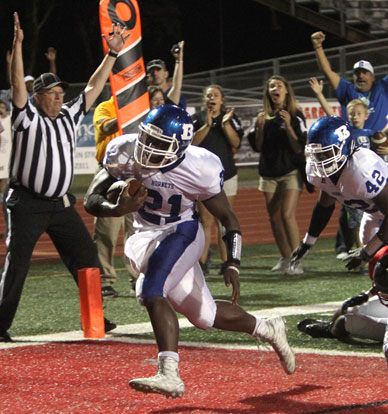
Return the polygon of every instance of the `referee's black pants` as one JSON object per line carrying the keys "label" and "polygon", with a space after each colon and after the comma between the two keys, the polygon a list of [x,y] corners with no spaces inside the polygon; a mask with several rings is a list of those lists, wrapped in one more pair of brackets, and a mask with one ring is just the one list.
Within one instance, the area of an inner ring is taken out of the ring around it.
{"label": "referee's black pants", "polygon": [[96,247],[85,225],[74,207],[75,197],[69,194],[63,198],[55,199],[44,199],[25,189],[9,189],[6,201],[8,224],[8,230],[6,238],[7,253],[0,281],[0,335],[6,332],[10,327],[17,310],[25,280],[29,269],[31,256],[38,239],[45,231],[50,236],[64,263],[77,283],[77,269],[92,267],[99,267]]}

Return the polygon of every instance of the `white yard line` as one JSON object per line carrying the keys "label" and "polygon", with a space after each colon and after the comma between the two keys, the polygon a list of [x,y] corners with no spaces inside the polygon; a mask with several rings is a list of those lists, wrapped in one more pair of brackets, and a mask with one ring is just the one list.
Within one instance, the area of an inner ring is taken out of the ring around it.
{"label": "white yard line", "polygon": [[[263,317],[282,316],[327,312],[334,311],[340,306],[342,302],[328,302],[314,305],[297,306],[273,308],[256,311],[251,311],[250,313],[256,316]],[[15,343],[0,343],[0,349],[5,348],[19,346],[25,346],[31,343],[31,345],[38,343],[65,341],[80,341],[85,339],[81,330],[77,331],[63,332],[39,335],[12,337]],[[108,334],[103,340],[110,340],[114,337],[117,338],[121,335],[140,334],[152,332],[152,328],[150,322],[142,323],[123,325],[119,326]],[[179,321],[180,328],[188,328],[193,326],[186,318],[182,317]]]}
{"label": "white yard line", "polygon": [[[24,346],[45,344],[56,342],[62,342],[83,341],[87,339],[83,337],[83,333],[80,329],[79,331],[64,332],[40,335],[12,337],[15,342],[7,343],[0,343],[0,350]],[[327,302],[319,304],[299,306],[281,307],[249,312],[257,317],[263,317],[284,316],[331,312],[336,310],[343,302]],[[135,334],[142,334],[152,332],[151,324],[149,322],[135,324],[121,325],[106,335],[105,338],[95,339],[101,341],[117,341],[131,343],[155,343],[155,340],[141,340],[128,336]],[[352,352],[329,350],[322,350],[303,348],[294,348],[295,352],[300,353],[313,353],[331,355],[374,356],[382,355],[381,351],[374,353]],[[211,347],[231,349],[241,348],[248,349],[257,349],[255,345],[247,346],[222,344],[196,343],[192,343],[180,342],[180,345],[203,347]],[[179,324],[180,328],[189,328],[194,326],[185,318],[179,318]],[[263,347],[262,350],[272,350],[269,348]]]}

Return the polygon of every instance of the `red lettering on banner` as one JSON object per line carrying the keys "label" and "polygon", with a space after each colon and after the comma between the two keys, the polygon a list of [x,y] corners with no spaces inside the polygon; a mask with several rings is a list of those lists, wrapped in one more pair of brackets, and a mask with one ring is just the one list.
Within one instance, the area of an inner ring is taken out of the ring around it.
{"label": "red lettering on banner", "polygon": [[342,115],[342,111],[340,106],[333,106],[332,109],[335,116],[337,116],[341,117]]}
{"label": "red lettering on banner", "polygon": [[144,71],[144,65],[143,65],[139,62],[136,66],[127,71],[121,73],[121,76],[126,80],[130,80],[136,77]]}

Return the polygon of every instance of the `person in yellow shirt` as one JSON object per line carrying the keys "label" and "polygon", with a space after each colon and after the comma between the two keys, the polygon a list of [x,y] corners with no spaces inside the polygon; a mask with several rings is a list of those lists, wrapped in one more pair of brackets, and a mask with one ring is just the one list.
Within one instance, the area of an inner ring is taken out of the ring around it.
{"label": "person in yellow shirt", "polygon": [[[96,217],[95,221],[94,236],[101,268],[101,279],[102,295],[115,297],[119,294],[112,286],[117,280],[117,274],[114,265],[114,253],[120,231],[123,226],[124,232],[124,241],[134,233],[132,212],[122,217]],[[101,169],[106,147],[111,140],[120,135],[117,119],[115,104],[112,96],[109,100],[101,102],[96,108],[94,113],[93,120],[95,128],[96,152],[96,158],[99,164],[99,170]],[[129,275],[131,284],[131,296],[135,296],[135,286],[138,274],[136,274],[127,258],[125,256],[125,265]]]}

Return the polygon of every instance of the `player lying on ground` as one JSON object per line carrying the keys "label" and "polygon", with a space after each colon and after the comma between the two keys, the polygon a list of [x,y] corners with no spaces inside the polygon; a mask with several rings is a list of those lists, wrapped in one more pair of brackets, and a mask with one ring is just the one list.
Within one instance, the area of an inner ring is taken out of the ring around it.
{"label": "player lying on ground", "polygon": [[[183,396],[184,384],[178,374],[178,350],[179,328],[176,312],[183,314],[197,327],[204,329],[213,328],[248,333],[257,339],[269,342],[277,353],[286,372],[291,375],[296,367],[295,357],[287,341],[285,325],[282,318],[260,319],[244,311],[237,303],[240,295],[239,272],[242,240],[238,221],[230,206],[223,190],[223,169],[219,158],[205,149],[190,145],[193,135],[193,127],[190,116],[181,108],[168,104],[152,110],[145,121],[139,127],[139,135],[125,135],[112,140],[108,145],[104,162],[105,169],[96,176],[89,188],[85,198],[85,209],[96,216],[113,216],[134,212],[134,225],[137,232],[127,240],[125,253],[140,274],[136,287],[137,298],[147,309],[153,328],[158,348],[158,373],[153,377],[130,380],[130,386],[138,391],[160,393],[171,397]],[[218,218],[226,229],[225,241],[228,253],[228,260],[224,275],[225,284],[232,287],[232,301],[214,300],[208,288],[198,261],[203,251],[205,239],[195,208],[196,201],[202,201],[213,215]],[[114,181],[131,178],[139,179],[147,191],[129,198],[123,191],[115,205],[107,201],[106,192]]]}
{"label": "player lying on ground", "polygon": [[340,117],[324,117],[314,123],[308,134],[308,142],[305,149],[307,156],[306,173],[309,182],[321,190],[320,194],[312,215],[308,231],[300,245],[294,252],[291,260],[291,264],[296,264],[304,258],[312,248],[320,234],[327,224],[334,210],[336,201],[364,211],[360,227],[360,239],[364,246],[348,255],[346,268],[350,270],[358,268],[368,262],[380,248],[388,243],[388,187],[387,183],[388,173],[388,166],[382,158],[369,149],[361,147],[355,148],[351,126]]}
{"label": "player lying on ground", "polygon": [[[352,337],[375,340],[383,343],[388,321],[388,245],[379,250],[369,263],[369,274],[373,283],[372,287],[368,291],[349,298],[343,302],[341,308],[336,311],[331,321],[326,321],[311,319],[304,319],[298,323],[298,329],[303,332],[315,338],[321,337],[330,338],[337,338],[341,340],[346,340]],[[384,353],[388,363],[388,349],[384,349]],[[386,347],[388,347],[388,337]]]}

